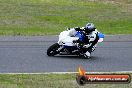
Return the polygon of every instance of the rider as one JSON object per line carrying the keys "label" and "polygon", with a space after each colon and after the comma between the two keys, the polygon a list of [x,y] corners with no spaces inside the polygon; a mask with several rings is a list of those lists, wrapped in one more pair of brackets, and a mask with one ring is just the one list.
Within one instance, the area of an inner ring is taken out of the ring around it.
{"label": "rider", "polygon": [[72,42],[75,43],[75,42],[83,44],[80,48],[81,52],[82,50],[84,54],[83,53],[84,57],[89,58],[91,55],[91,51],[92,53],[95,49],[99,38],[98,36],[98,32],[93,23],[87,23],[85,27],[79,28],[80,27],[73,28],[69,28],[68,32],[68,36],[73,37],[75,37],[78,31],[82,31],[84,35],[84,40],[83,41],[77,40]]}

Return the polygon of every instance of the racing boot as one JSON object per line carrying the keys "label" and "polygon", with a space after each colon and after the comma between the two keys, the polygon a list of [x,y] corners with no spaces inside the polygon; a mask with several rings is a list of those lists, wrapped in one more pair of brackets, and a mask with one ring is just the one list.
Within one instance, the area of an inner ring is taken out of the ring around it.
{"label": "racing boot", "polygon": [[91,53],[87,51],[87,52],[83,54],[85,55],[83,55],[85,59],[89,59],[91,55]]}

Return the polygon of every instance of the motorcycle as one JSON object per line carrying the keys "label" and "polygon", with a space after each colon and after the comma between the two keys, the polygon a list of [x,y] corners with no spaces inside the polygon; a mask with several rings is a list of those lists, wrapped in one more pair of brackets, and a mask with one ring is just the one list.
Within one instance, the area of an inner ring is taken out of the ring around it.
{"label": "motorcycle", "polygon": [[[53,56],[58,54],[61,55],[76,55],[80,56],[83,55],[82,51],[80,50],[80,46],[82,46],[78,43],[74,43],[73,41],[80,40],[78,41],[83,41],[84,37],[84,33],[82,31],[78,31],[75,37],[73,37],[67,36],[67,31],[64,31],[60,33],[58,42],[50,46],[47,50],[47,55],[49,56]],[[104,34],[103,34],[100,32],[98,32],[98,42],[102,42],[104,38]]]}

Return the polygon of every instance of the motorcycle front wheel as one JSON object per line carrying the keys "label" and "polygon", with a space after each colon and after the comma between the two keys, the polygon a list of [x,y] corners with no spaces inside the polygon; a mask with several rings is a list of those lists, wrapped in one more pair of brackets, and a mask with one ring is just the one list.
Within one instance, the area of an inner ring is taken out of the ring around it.
{"label": "motorcycle front wheel", "polygon": [[53,56],[59,53],[57,51],[60,46],[58,43],[56,43],[52,45],[47,49],[47,55],[49,56]]}

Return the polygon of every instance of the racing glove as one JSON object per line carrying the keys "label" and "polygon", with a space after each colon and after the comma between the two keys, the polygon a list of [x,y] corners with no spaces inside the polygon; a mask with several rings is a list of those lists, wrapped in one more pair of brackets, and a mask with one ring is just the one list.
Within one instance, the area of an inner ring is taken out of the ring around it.
{"label": "racing glove", "polygon": [[79,28],[81,27],[75,27],[76,32],[77,31],[81,31],[82,29]]}

